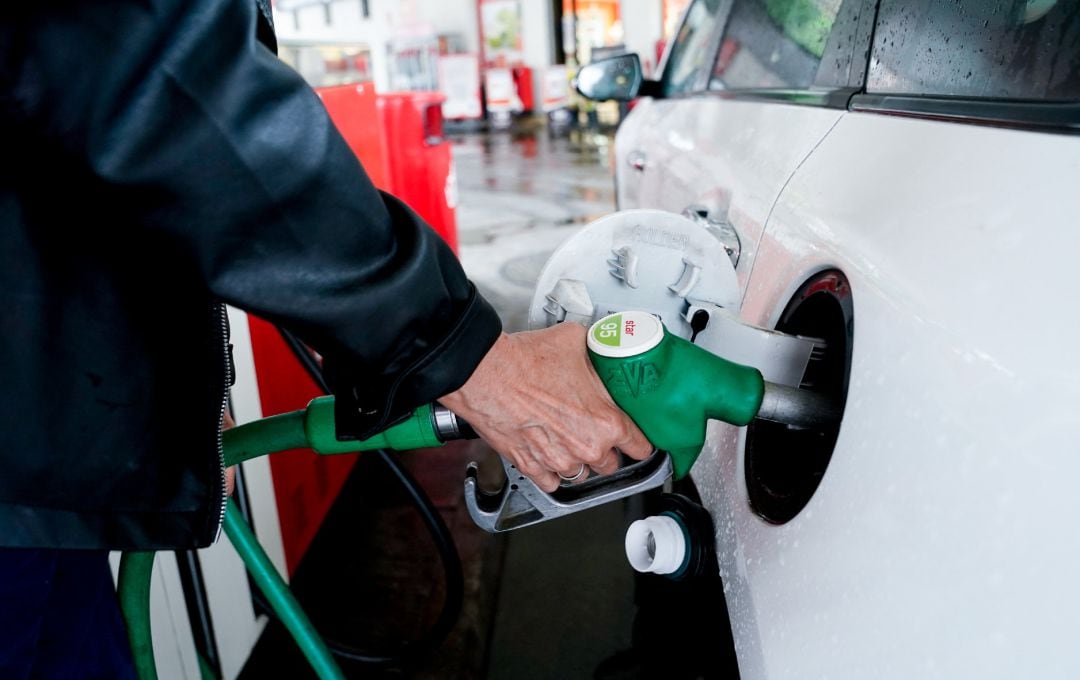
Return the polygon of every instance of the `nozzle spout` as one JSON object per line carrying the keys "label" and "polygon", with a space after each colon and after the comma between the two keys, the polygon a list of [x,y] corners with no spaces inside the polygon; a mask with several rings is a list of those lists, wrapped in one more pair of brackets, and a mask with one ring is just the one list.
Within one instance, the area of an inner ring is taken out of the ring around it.
{"label": "nozzle spout", "polygon": [[841,417],[841,409],[833,400],[823,395],[806,390],[766,382],[763,399],[757,417],[762,419],[803,428],[812,428],[837,424]]}

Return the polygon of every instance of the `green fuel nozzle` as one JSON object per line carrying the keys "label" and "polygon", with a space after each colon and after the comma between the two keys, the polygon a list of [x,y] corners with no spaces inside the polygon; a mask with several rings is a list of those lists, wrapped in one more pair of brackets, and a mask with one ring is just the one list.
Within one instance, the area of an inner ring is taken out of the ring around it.
{"label": "green fuel nozzle", "polygon": [[542,491],[503,458],[507,481],[496,493],[480,488],[476,463],[466,469],[465,502],[471,517],[477,525],[489,532],[504,532],[561,517],[659,487],[670,477],[681,479],[688,474],[704,446],[708,419],[715,419],[743,427],[757,417],[797,427],[812,427],[834,421],[840,416],[835,406],[816,393],[766,382],[758,369],[731,362],[666,331],[659,318],[645,312],[627,311],[606,316],[593,324],[587,335],[588,352],[594,367],[616,404],[628,414],[657,450],[648,459],[632,463],[608,475],[591,477],[580,483],[563,485],[551,493]]}
{"label": "green fuel nozzle", "polygon": [[668,332],[660,320],[647,312],[627,311],[606,316],[593,324],[588,333],[588,351],[594,367],[616,404],[630,416],[654,446],[670,454],[675,479],[686,477],[704,445],[707,421],[714,419],[741,426],[749,424],[759,412],[764,400],[766,384],[758,369],[731,362]]}

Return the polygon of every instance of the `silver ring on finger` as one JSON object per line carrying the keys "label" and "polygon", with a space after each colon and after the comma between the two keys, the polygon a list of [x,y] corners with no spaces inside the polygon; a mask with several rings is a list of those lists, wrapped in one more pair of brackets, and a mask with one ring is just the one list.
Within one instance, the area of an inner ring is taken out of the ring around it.
{"label": "silver ring on finger", "polygon": [[578,480],[582,478],[586,473],[586,467],[584,463],[582,463],[578,471],[574,475],[570,476],[565,476],[559,472],[555,472],[561,480],[568,482],[573,482]]}

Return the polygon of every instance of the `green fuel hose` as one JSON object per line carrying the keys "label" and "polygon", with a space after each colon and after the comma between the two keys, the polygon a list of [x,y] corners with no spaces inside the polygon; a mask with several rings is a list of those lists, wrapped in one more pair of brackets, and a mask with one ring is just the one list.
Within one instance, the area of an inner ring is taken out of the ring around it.
{"label": "green fuel hose", "polygon": [[265,418],[232,428],[222,433],[222,445],[224,465],[229,467],[262,455],[293,449],[308,447],[308,442],[305,431],[306,409]]}
{"label": "green fuel hose", "polygon": [[[405,450],[441,446],[443,442],[430,405],[420,407],[406,419],[365,440],[340,440],[336,439],[332,397],[321,397],[312,401],[306,409],[270,417],[236,427],[223,433],[223,456],[226,467],[263,455],[296,448],[309,447],[319,454],[333,454],[381,449]],[[342,671],[236,507],[230,499],[226,505],[223,527],[256,584],[266,597],[276,615],[294,638],[320,680],[338,680],[344,678]],[[151,551],[126,552],[121,559],[118,582],[119,597],[137,674],[140,680],[157,680],[153,651],[150,621],[150,586],[155,553]]]}
{"label": "green fuel hose", "polygon": [[[332,655],[264,551],[231,499],[227,507],[223,525],[226,534],[242,558],[257,587],[261,590],[277,616],[292,636],[318,677],[325,680],[339,680],[345,677]],[[155,552],[126,552],[121,559],[118,589],[137,675],[142,680],[157,680],[152,644],[149,607],[150,586]]]}
{"label": "green fuel hose", "polygon": [[315,629],[264,551],[250,528],[241,516],[234,503],[230,499],[224,521],[224,530],[243,560],[254,581],[266,597],[275,613],[294,639],[318,677],[324,680],[344,679],[344,675],[324,642]]}
{"label": "green fuel hose", "polygon": [[151,551],[124,552],[121,558],[118,579],[118,593],[137,675],[142,680],[156,680],[157,676],[152,647],[149,604],[151,579],[155,553]]}

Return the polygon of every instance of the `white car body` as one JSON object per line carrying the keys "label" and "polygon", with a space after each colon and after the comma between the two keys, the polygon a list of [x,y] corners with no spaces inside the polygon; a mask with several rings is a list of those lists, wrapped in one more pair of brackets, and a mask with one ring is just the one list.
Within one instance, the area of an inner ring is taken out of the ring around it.
{"label": "white car body", "polygon": [[681,211],[696,203],[735,226],[743,251],[737,267],[743,321],[772,329],[797,289],[819,271],[840,269],[850,282],[855,328],[846,408],[831,462],[809,504],[786,524],[767,523],[750,507],[744,465],[745,430],[713,422],[706,448],[691,475],[716,524],[717,551],[743,680],[825,678],[1080,678],[1080,500],[1076,480],[1080,479],[1080,297],[1074,280],[1080,247],[1080,138],[1070,135],[703,94],[697,96],[641,100],[618,132],[616,148],[618,207]]}

